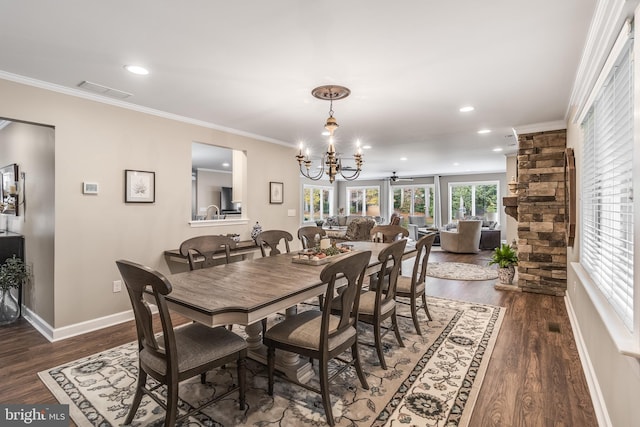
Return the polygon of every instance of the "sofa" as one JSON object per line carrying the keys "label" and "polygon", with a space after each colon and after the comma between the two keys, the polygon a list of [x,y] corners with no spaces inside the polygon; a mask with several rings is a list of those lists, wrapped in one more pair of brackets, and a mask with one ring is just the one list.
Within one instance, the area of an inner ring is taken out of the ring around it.
{"label": "sofa", "polygon": [[[347,217],[329,217],[326,222],[329,228],[325,228],[328,237],[340,241],[366,241],[370,240],[370,230],[376,225],[376,221],[371,217],[352,215]],[[338,218],[335,222],[330,218]],[[337,223],[339,225],[333,225]]]}

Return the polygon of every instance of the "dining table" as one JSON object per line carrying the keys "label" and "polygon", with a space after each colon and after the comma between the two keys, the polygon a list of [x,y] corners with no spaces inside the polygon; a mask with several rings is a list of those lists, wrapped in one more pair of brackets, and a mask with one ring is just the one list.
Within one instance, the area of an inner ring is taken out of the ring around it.
{"label": "dining table", "polygon": [[[326,264],[316,265],[294,262],[293,258],[299,256],[297,251],[268,257],[251,259],[166,276],[172,287],[172,291],[165,298],[170,309],[190,319],[211,327],[234,324],[244,325],[250,358],[266,363],[266,352],[262,342],[262,320],[277,313],[294,314],[298,304],[325,293],[327,285],[320,280],[320,273]],[[286,375],[304,382],[314,374],[309,363],[300,359],[296,354],[284,353],[278,355],[276,367]],[[378,255],[389,244],[364,241],[348,242],[351,251],[372,251],[366,274],[373,274],[379,267]],[[415,245],[407,244],[403,259],[415,257]]]}

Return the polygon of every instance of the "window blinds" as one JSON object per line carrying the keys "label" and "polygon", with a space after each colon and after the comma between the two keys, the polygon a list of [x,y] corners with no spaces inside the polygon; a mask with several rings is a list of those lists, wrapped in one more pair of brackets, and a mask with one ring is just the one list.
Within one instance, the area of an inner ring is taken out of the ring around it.
{"label": "window blinds", "polygon": [[629,330],[633,331],[633,195],[632,191],[633,153],[633,73],[632,40],[627,41],[582,123],[584,142],[582,165],[582,239],[581,264],[590,275]]}

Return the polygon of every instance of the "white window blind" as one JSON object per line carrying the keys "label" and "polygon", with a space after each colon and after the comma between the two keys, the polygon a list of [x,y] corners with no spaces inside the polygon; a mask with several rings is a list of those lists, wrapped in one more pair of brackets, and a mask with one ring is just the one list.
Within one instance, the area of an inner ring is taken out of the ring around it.
{"label": "white window blind", "polygon": [[584,143],[581,173],[582,183],[582,239],[581,264],[604,295],[629,330],[633,332],[633,294],[634,290],[633,267],[633,194],[632,190],[633,154],[633,71],[632,40],[628,39],[583,121]]}

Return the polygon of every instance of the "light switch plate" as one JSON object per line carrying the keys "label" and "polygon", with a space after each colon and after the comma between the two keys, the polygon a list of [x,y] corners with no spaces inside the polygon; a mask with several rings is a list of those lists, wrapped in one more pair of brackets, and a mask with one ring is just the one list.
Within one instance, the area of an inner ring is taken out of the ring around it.
{"label": "light switch plate", "polygon": [[293,217],[296,216],[296,210],[294,209],[288,209],[288,215],[289,217]]}

